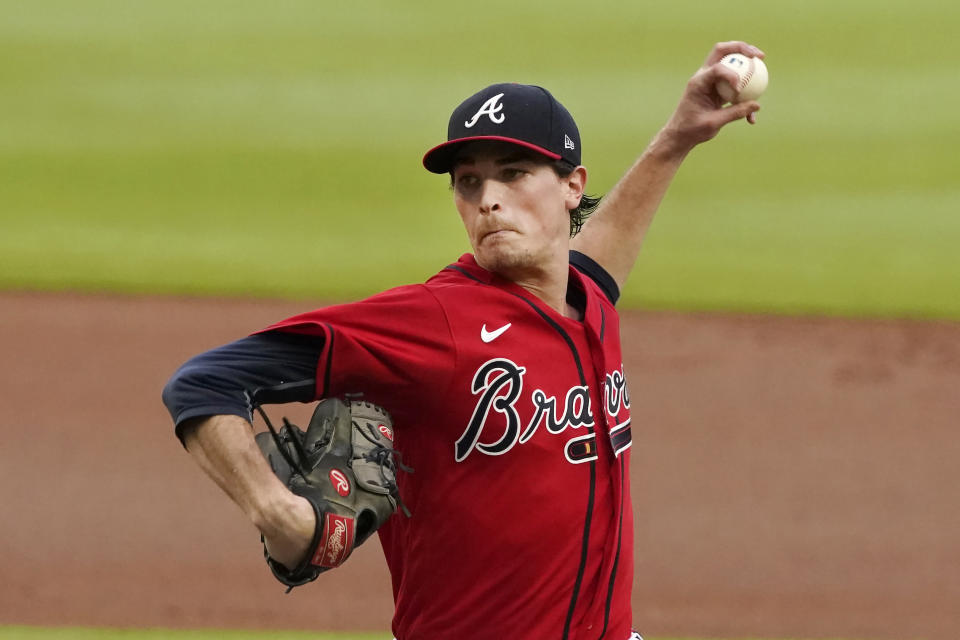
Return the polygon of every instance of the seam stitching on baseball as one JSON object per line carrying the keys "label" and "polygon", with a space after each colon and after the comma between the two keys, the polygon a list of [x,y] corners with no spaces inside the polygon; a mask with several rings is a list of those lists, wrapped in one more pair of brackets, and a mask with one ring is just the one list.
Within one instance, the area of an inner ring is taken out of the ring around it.
{"label": "seam stitching on baseball", "polygon": [[754,58],[750,57],[749,60],[749,66],[746,73],[742,76],[738,88],[738,92],[743,90],[747,85],[752,77],[754,73],[755,67],[755,63]]}

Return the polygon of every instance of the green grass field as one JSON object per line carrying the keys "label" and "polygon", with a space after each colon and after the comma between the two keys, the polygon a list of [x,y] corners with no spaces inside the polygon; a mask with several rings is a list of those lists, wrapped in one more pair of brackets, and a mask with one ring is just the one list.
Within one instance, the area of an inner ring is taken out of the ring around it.
{"label": "green grass field", "polygon": [[625,295],[626,304],[648,307],[959,318],[960,183],[956,178],[958,48],[954,41],[960,6],[947,0],[902,2],[835,1],[710,3],[486,2],[483,8],[439,2],[398,3],[232,2],[57,0],[26,4],[0,0],[0,288],[350,298],[427,277],[467,248],[444,178],[427,174],[418,163],[423,151],[443,139],[448,112],[459,100],[489,82],[508,80],[545,84],[565,102],[580,122],[593,191],[607,191],[670,113],[687,79],[717,39],[744,38],[765,48],[772,79],[757,128],[738,123],[691,156],[664,204]]}

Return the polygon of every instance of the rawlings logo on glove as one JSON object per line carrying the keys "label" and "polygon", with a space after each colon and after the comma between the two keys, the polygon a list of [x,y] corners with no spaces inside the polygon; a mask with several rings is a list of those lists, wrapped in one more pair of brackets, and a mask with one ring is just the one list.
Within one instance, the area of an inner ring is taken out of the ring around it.
{"label": "rawlings logo on glove", "polygon": [[352,551],[355,520],[331,514],[327,514],[323,537],[324,544],[313,557],[312,564],[319,567],[334,568],[342,564]]}
{"label": "rawlings logo on glove", "polygon": [[304,560],[292,571],[270,557],[264,546],[265,560],[276,578],[291,589],[316,579],[320,573],[340,565],[396,511],[398,505],[409,518],[409,512],[401,501],[396,482],[396,466],[412,471],[395,460],[397,453],[393,448],[392,420],[385,410],[371,403],[330,398],[318,403],[305,432],[284,418],[282,429],[276,431],[265,413],[257,406],[270,431],[256,434],[256,441],[275,474],[294,493],[307,499],[314,508],[317,524],[313,539]]}

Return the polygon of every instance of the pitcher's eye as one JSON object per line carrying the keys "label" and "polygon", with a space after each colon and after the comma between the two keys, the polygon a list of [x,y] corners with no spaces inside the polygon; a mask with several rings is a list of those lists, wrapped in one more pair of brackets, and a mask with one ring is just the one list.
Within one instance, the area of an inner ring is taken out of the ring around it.
{"label": "pitcher's eye", "polygon": [[456,188],[460,190],[466,190],[474,188],[479,184],[479,180],[476,176],[469,174],[456,176],[455,183]]}

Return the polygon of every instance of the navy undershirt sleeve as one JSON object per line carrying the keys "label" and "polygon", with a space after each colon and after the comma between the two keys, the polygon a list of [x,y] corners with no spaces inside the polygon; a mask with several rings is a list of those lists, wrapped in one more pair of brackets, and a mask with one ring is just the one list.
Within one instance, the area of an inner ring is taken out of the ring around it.
{"label": "navy undershirt sleeve", "polygon": [[572,249],[569,253],[569,262],[579,271],[594,281],[610,301],[614,306],[619,298],[620,292],[619,288],[612,276],[600,265],[588,256]]}
{"label": "navy undershirt sleeve", "polygon": [[166,384],[161,396],[177,427],[177,436],[183,438],[179,428],[190,418],[217,415],[237,415],[252,422],[253,407],[260,404],[276,404],[290,402],[311,402],[315,396],[315,380],[317,364],[323,347],[323,337],[281,333],[276,331],[249,336],[198,355],[183,364]]}

